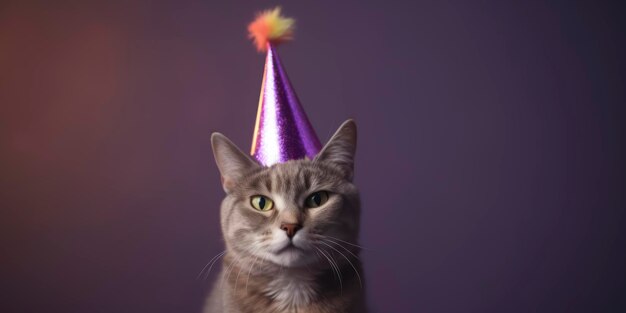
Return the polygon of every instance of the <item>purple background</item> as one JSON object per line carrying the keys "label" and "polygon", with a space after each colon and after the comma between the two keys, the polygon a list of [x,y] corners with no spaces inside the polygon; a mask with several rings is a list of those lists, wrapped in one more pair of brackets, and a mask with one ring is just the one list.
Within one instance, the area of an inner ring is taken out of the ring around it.
{"label": "purple background", "polygon": [[[363,197],[362,235],[369,299],[374,312],[625,312],[626,306],[625,155],[624,151],[625,83],[624,8],[611,3],[564,1],[407,1],[402,3],[351,1],[291,1],[284,3],[285,13],[298,19],[296,41],[281,48],[282,60],[320,138],[325,142],[345,118],[356,118],[360,132],[356,179]],[[199,312],[209,283],[195,278],[207,261],[222,249],[218,223],[218,203],[223,195],[209,145],[210,131],[221,131],[246,150],[251,143],[264,59],[246,38],[245,28],[255,12],[277,4],[263,1],[133,1],[92,3],[87,1],[18,2],[0,4],[0,195],[1,221],[0,312]]]}

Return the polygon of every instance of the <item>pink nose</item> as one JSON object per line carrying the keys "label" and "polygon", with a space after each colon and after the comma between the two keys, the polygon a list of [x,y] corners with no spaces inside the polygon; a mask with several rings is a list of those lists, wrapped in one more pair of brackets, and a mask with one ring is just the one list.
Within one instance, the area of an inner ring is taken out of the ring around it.
{"label": "pink nose", "polygon": [[282,223],[280,227],[280,229],[284,230],[289,238],[292,238],[298,230],[302,228],[300,224],[288,223]]}

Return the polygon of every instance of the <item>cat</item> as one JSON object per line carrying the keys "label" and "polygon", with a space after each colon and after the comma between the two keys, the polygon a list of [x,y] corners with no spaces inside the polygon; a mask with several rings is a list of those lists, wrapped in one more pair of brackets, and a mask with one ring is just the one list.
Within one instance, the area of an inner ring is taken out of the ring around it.
{"label": "cat", "polygon": [[265,168],[240,150],[228,139],[220,133],[214,133],[210,139],[226,196],[221,205],[221,227],[226,246],[221,271],[206,302],[204,313],[285,313],[289,312],[308,313],[366,313],[362,265],[358,257],[361,248],[356,244],[359,232],[360,206],[359,191],[353,183],[354,159],[356,148],[356,123],[351,119],[342,124],[329,141],[313,159],[292,160]]}

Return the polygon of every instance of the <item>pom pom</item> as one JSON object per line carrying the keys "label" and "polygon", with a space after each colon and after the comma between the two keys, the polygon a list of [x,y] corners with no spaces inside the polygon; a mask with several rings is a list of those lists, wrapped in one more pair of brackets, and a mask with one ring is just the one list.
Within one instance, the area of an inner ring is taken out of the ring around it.
{"label": "pom pom", "polygon": [[249,37],[254,40],[254,41],[258,51],[266,51],[268,42],[276,44],[293,39],[293,31],[295,20],[291,18],[287,18],[281,15],[281,7],[276,7],[276,8],[258,13],[256,19],[248,25]]}

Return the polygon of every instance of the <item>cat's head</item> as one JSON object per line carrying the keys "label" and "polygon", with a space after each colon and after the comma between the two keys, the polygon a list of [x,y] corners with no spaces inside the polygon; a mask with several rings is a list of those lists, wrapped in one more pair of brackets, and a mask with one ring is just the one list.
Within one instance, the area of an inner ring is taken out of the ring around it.
{"label": "cat's head", "polygon": [[360,210],[358,190],[352,182],[356,144],[356,124],[351,120],[345,121],[313,160],[305,159],[295,160],[264,167],[240,150],[222,134],[214,133],[211,138],[214,155],[220,172],[226,196],[221,206],[221,225],[227,248],[238,257],[268,260],[277,265],[289,267],[311,266],[324,260],[323,255],[337,249],[354,249],[349,243],[355,243],[358,235]]}

